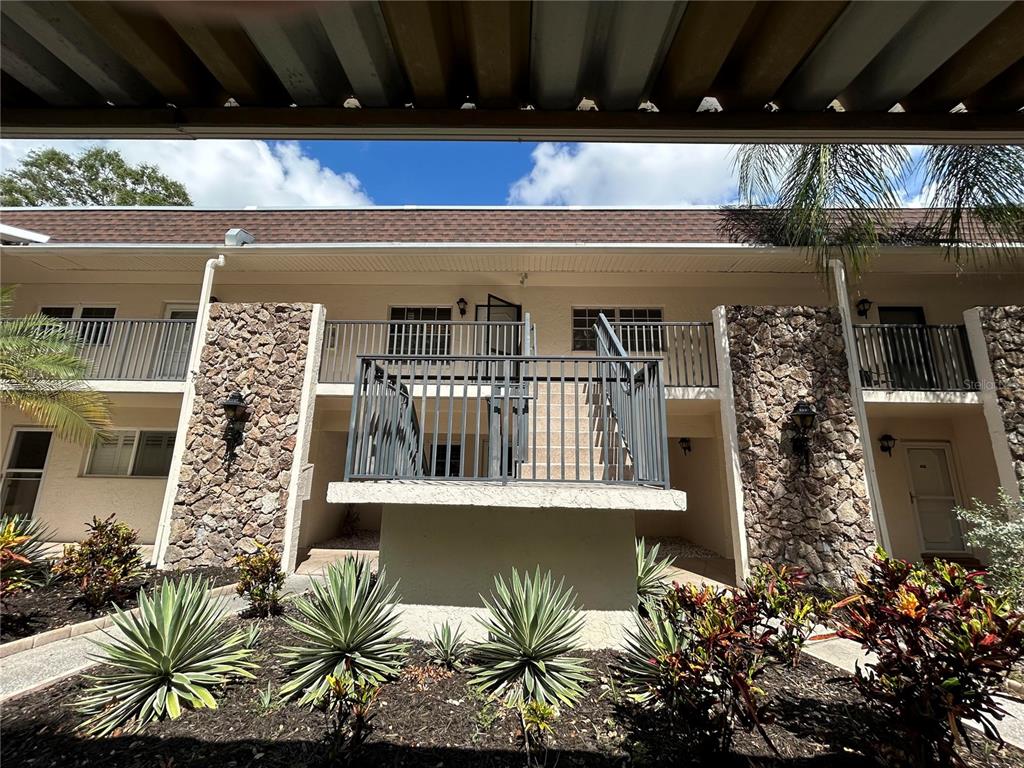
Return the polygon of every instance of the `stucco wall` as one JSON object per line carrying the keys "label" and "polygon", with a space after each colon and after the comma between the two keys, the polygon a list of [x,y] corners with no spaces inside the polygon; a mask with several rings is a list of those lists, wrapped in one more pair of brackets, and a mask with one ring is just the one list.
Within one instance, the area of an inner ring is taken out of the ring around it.
{"label": "stucco wall", "polygon": [[[749,565],[765,562],[798,564],[807,568],[817,583],[827,586],[843,585],[868,564],[867,557],[876,542],[867,496],[863,450],[850,392],[845,349],[838,310],[812,307],[766,307],[732,306],[725,309],[735,408]],[[800,399],[813,403],[818,419],[811,433],[811,467],[804,469],[801,459],[793,455],[790,413]]]}
{"label": "stucco wall", "polygon": [[474,606],[481,605],[479,594],[489,594],[495,573],[510,574],[512,568],[532,571],[538,565],[575,587],[583,607],[594,610],[627,610],[635,605],[634,517],[632,511],[575,509],[518,509],[441,506],[385,506],[382,518],[380,560],[390,579],[401,579],[400,590],[405,603]]}
{"label": "stucco wall", "polygon": [[[990,503],[994,500],[998,479],[992,449],[983,415],[979,406],[947,409],[945,414],[936,409],[929,414],[929,407],[907,406],[876,408],[869,406],[868,417],[879,487],[881,493],[892,554],[903,559],[916,560],[923,554],[917,516],[912,503],[907,448],[916,443],[947,443],[951,446],[953,476],[960,503],[967,504],[974,497]],[[878,444],[878,436],[889,433],[898,439],[892,456],[882,453]]]}
{"label": "stucco wall", "polygon": [[[87,446],[52,439],[43,478],[36,501],[35,514],[49,530],[52,541],[70,542],[80,540],[85,534],[85,526],[95,516],[105,518],[111,514],[139,531],[140,542],[147,545],[154,542],[166,482],[165,478],[118,477],[89,477],[84,475],[89,450]],[[114,428],[146,428],[172,431],[176,428],[177,409],[164,407],[115,407],[111,408]],[[3,425],[3,461],[5,467],[13,428],[34,426],[32,420],[16,409],[4,408],[0,417]],[[137,396],[136,401],[147,399]]]}
{"label": "stucco wall", "polygon": [[[210,321],[195,386],[196,394],[187,433],[181,473],[171,518],[169,542],[163,560],[170,568],[204,564],[221,565],[228,563],[239,550],[254,551],[254,541],[280,547],[283,542],[292,466],[296,447],[305,364],[308,352],[313,306],[306,304],[217,304],[210,306]],[[238,456],[229,469],[223,458],[225,418],[218,403],[234,391],[240,391],[248,404],[249,414]]]}
{"label": "stucco wall", "polygon": [[981,307],[979,313],[994,382],[996,402],[1002,415],[1003,425],[1016,477],[1022,493],[1024,493],[1024,306],[1004,306],[1000,307]]}

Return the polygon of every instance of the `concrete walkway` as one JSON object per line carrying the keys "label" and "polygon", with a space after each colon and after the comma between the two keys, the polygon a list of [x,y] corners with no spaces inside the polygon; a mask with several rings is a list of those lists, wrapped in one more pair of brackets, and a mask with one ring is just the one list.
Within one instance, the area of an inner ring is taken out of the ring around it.
{"label": "concrete walkway", "polygon": [[[862,652],[860,646],[852,640],[834,637],[824,640],[811,642],[806,648],[805,652],[851,674],[855,673],[855,664],[865,665],[872,660],[870,656]],[[1024,750],[1024,702],[1001,694],[998,701],[1007,712],[1006,717],[996,725],[1005,742]],[[968,725],[980,731],[981,725],[966,720]],[[829,631],[820,627],[823,633]]]}

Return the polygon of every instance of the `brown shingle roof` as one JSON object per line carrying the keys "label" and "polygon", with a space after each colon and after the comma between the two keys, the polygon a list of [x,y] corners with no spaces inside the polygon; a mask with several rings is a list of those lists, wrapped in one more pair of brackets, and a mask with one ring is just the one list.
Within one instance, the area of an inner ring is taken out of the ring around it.
{"label": "brown shingle roof", "polygon": [[[48,235],[53,243],[115,243],[222,244],[225,231],[235,226],[247,229],[259,243],[422,242],[471,242],[494,243],[526,242],[653,243],[723,243],[736,242],[721,225],[724,212],[712,209],[531,209],[511,208],[405,208],[241,210],[87,208],[79,209],[3,209],[0,213],[2,223]],[[916,223],[924,211],[904,211],[908,223]]]}

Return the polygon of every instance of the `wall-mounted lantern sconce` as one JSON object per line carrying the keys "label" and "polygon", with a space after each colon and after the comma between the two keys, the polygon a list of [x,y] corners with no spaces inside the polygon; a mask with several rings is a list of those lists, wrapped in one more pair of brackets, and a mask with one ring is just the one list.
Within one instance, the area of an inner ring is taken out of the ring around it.
{"label": "wall-mounted lantern sconce", "polygon": [[802,458],[804,469],[810,469],[810,433],[815,423],[817,415],[814,405],[804,400],[800,400],[791,412],[790,417],[795,433],[792,439],[793,454]]}
{"label": "wall-mounted lantern sconce", "polygon": [[892,457],[892,452],[897,440],[895,437],[887,433],[880,436],[879,441],[879,446],[881,451]]}
{"label": "wall-mounted lantern sconce", "polygon": [[873,302],[866,298],[862,298],[857,301],[855,306],[858,316],[865,318],[867,318],[869,311],[873,304]]}
{"label": "wall-mounted lantern sconce", "polygon": [[692,450],[692,446],[691,439],[687,437],[682,437],[678,439],[678,444],[684,456],[690,454]]}
{"label": "wall-mounted lantern sconce", "polygon": [[468,303],[466,299],[461,297],[457,301],[457,306],[461,317],[465,317],[467,311]]}
{"label": "wall-mounted lantern sconce", "polygon": [[219,404],[223,410],[227,421],[223,435],[225,443],[224,461],[230,465],[236,457],[237,450],[243,439],[243,428],[247,418],[247,407],[241,392],[235,392]]}

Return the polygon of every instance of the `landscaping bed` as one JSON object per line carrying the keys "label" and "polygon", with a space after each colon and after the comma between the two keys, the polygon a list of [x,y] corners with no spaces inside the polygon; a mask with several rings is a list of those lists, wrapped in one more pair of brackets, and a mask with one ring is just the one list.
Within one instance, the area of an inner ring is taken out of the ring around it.
{"label": "landscaping bed", "polygon": [[[94,612],[80,600],[81,593],[76,584],[66,580],[55,580],[49,583],[10,595],[4,606],[0,626],[0,642],[8,642],[95,618],[112,610],[112,605]],[[187,575],[192,575],[209,579],[212,587],[233,583],[236,579],[236,571],[230,568],[212,567],[198,567],[193,569],[174,571],[159,571],[147,568],[142,576],[129,582],[124,591],[124,597],[116,602],[124,610],[136,607],[138,590],[142,587],[149,589],[160,583],[164,578],[177,579]]]}
{"label": "landscaping bed", "polygon": [[[73,732],[84,718],[69,708],[88,684],[81,676],[5,703],[0,717],[4,764],[23,766],[173,766],[212,765],[235,766],[316,766],[325,765],[324,715],[293,703],[262,706],[260,696],[270,683],[275,693],[287,677],[275,652],[298,639],[280,617],[260,622],[256,679],[232,683],[218,697],[218,710],[186,711],[179,720],[152,723],[137,733],[90,740]],[[422,644],[412,644],[410,656],[398,679],[381,687],[369,737],[350,763],[359,766],[424,766],[428,767],[525,766],[517,715],[470,689],[466,671],[450,673],[427,663]],[[781,755],[775,756],[758,733],[738,733],[731,752],[712,761],[717,766],[787,766],[878,766],[879,742],[892,734],[892,729],[869,719],[867,707],[845,675],[829,665],[806,656],[795,669],[770,669],[760,681],[769,696],[771,722],[764,727]],[[606,651],[580,654],[590,659],[595,681],[575,708],[560,711],[546,765],[572,766],[668,765],[667,754],[679,745],[666,743],[663,728],[635,716],[631,708],[617,701],[609,669],[616,655]],[[1024,768],[1024,753],[1010,746],[998,751],[978,734],[976,754],[964,756],[970,768]],[[246,627],[255,620],[241,620]]]}

